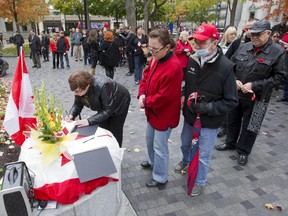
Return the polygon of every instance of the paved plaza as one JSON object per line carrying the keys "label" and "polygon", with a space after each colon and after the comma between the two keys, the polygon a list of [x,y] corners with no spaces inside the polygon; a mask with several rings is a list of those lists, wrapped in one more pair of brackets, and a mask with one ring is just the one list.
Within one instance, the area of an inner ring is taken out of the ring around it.
{"label": "paved plaza", "polygon": [[[123,85],[130,91],[132,100],[124,129],[124,135],[123,146],[125,150],[122,166],[122,188],[138,216],[154,216],[158,215],[173,216],[258,216],[274,215],[288,216],[288,124],[288,104],[275,101],[282,96],[283,92],[278,90],[274,92],[260,133],[246,167],[237,166],[237,153],[233,151],[220,152],[214,151],[207,183],[203,194],[197,197],[189,197],[186,193],[186,182],[187,176],[173,172],[173,166],[181,160],[180,143],[180,135],[183,123],[183,116],[178,127],[173,130],[169,142],[170,157],[169,162],[169,181],[164,187],[154,188],[146,188],[145,183],[151,179],[151,170],[143,170],[140,165],[142,161],[147,159],[147,153],[145,139],[146,118],[144,112],[139,109],[136,97],[138,88],[134,83],[134,78],[125,76],[128,71],[127,65],[117,68],[114,79]],[[59,104],[63,104],[66,110],[70,109],[73,102],[73,94],[69,88],[67,79],[74,70],[89,70],[89,66],[84,66],[83,62],[76,62],[72,56],[70,62],[70,68],[52,70],[52,61],[43,63],[41,69],[32,68],[32,59],[25,58],[30,78],[33,87],[39,87],[43,79],[47,91],[54,94]],[[6,78],[12,80],[17,60],[16,57],[7,57],[10,67]],[[87,117],[93,113],[86,108],[83,112],[83,118]],[[96,74],[104,74],[104,69],[97,65]],[[265,209],[265,203],[270,203],[274,206],[274,210]],[[282,212],[276,209],[275,205],[282,206]],[[217,145],[225,140],[218,139]]]}

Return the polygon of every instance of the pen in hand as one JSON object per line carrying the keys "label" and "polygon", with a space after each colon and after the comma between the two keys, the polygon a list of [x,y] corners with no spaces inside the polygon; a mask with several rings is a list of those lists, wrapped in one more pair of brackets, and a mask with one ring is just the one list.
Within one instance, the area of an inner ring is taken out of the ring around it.
{"label": "pen in hand", "polygon": [[84,141],[82,142],[85,143],[89,141],[94,139],[96,137],[91,137],[91,138]]}

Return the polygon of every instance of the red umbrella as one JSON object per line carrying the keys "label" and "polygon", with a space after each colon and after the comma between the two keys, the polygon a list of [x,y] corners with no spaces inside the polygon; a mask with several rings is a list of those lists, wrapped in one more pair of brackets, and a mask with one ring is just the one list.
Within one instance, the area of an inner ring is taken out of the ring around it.
{"label": "red umbrella", "polygon": [[[199,162],[199,144],[198,140],[200,135],[201,127],[200,114],[198,113],[195,121],[194,122],[192,130],[193,138],[191,145],[190,156],[190,161],[188,169],[188,173],[187,184],[188,190],[187,194],[190,196],[191,196],[195,183],[197,175]],[[199,93],[195,92],[191,94],[188,99],[188,106],[190,102],[191,104],[191,99],[195,98],[195,103],[196,103],[198,98],[198,94]]]}

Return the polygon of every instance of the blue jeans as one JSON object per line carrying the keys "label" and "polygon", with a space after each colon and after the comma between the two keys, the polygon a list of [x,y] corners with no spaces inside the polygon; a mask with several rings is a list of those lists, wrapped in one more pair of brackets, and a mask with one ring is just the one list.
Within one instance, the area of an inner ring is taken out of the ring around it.
{"label": "blue jeans", "polygon": [[168,140],[170,136],[172,129],[169,127],[167,130],[163,131],[156,130],[148,121],[146,131],[146,141],[149,160],[148,158],[148,163],[153,166],[152,177],[156,181],[161,183],[165,183],[168,179],[169,154],[168,144]]}
{"label": "blue jeans", "polygon": [[[199,142],[199,148],[200,148],[198,172],[197,171],[196,183],[197,185],[204,186],[207,180],[207,177],[210,165],[211,158],[212,154],[216,141],[218,131],[217,127],[216,129],[206,128],[202,128],[198,142]],[[193,138],[192,133],[192,128],[194,127],[185,121],[184,120],[183,128],[181,134],[181,148],[183,159],[182,157],[182,162],[189,163],[190,161],[190,153],[191,143]]]}
{"label": "blue jeans", "polygon": [[135,82],[140,82],[140,81],[142,78],[142,74],[144,65],[139,61],[142,59],[142,58],[143,57],[138,55],[134,56],[134,67],[135,65],[134,72],[134,78]]}

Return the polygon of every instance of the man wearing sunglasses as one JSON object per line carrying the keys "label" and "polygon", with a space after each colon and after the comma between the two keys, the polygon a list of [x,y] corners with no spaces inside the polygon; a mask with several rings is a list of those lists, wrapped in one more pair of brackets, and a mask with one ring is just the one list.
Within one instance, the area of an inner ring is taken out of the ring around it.
{"label": "man wearing sunglasses", "polygon": [[[235,75],[238,93],[239,104],[235,109],[228,113],[228,131],[225,143],[216,146],[217,151],[222,151],[236,149],[239,155],[238,164],[242,166],[246,165],[253,146],[257,137],[257,133],[248,126],[252,124],[251,116],[257,116],[256,109],[253,109],[256,101],[268,103],[270,99],[272,91],[272,88],[277,86],[286,80],[287,66],[287,57],[284,49],[278,44],[274,43],[270,37],[270,22],[263,20],[254,23],[250,32],[251,34],[251,42],[242,45],[230,59],[236,63]],[[260,127],[266,111],[264,110],[258,120]]]}

